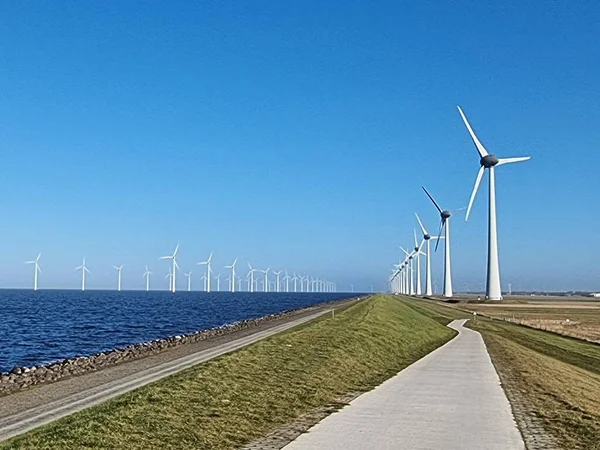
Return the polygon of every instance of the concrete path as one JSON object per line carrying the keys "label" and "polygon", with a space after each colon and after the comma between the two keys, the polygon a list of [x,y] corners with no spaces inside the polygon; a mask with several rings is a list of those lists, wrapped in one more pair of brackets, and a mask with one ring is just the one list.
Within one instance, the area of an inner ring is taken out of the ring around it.
{"label": "concrete path", "polygon": [[[263,339],[314,319],[324,314],[330,313],[332,309],[324,309],[297,319],[260,331],[253,333],[187,356],[155,366],[139,372],[63,398],[14,414],[0,418],[0,442],[65,416],[97,404],[190,367],[244,347]],[[19,395],[18,393],[4,398],[9,400]],[[26,392],[35,394],[34,389]]]}
{"label": "concrete path", "polygon": [[460,333],[456,338],[407,368],[372,391],[362,395],[340,411],[328,417],[284,448],[287,450],[361,450],[365,449],[448,450],[502,450],[525,449],[523,441],[514,421],[510,407],[480,334],[464,327],[465,320],[453,321],[449,326]]}

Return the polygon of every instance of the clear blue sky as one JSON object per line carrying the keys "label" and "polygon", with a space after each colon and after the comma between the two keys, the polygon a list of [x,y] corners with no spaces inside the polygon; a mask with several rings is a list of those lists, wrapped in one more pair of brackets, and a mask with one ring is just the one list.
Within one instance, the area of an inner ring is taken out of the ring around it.
{"label": "clear blue sky", "polygon": [[[408,7],[401,2],[333,1],[171,2],[6,2],[0,5],[0,149],[1,159],[0,286],[30,286],[32,270],[22,263],[43,251],[41,286],[76,287],[80,278],[72,269],[88,256],[90,288],[114,287],[116,275],[112,264],[124,264],[124,287],[141,288],[144,263],[163,276],[168,264],[157,259],[181,242],[181,268],[187,269],[214,250],[216,270],[239,255],[241,261],[327,276],[345,286],[384,288],[390,264],[400,257],[398,246],[411,244],[415,210],[433,230],[439,218],[419,188],[424,184],[446,209],[466,206],[478,167],[478,158],[455,106],[460,103],[488,150],[500,156],[533,156],[530,162],[500,168],[496,173],[502,281],[521,289],[600,289],[600,200],[600,123],[600,3],[548,2],[418,2]],[[478,285],[485,277],[487,211],[485,183],[467,224],[462,211],[452,219],[455,288]],[[441,251],[437,251],[434,278],[441,280]]]}

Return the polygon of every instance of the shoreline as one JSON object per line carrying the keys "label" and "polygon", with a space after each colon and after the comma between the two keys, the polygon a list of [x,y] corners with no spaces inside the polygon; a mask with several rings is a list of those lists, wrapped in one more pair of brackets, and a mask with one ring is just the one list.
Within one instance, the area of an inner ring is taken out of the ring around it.
{"label": "shoreline", "polygon": [[205,342],[228,336],[234,336],[243,332],[288,319],[336,304],[357,301],[364,297],[359,296],[325,302],[306,307],[289,310],[250,319],[245,319],[215,327],[204,329],[189,333],[132,344],[107,351],[84,356],[73,357],[34,367],[23,367],[15,366],[9,371],[0,374],[0,397],[27,390],[32,387],[51,384],[63,380],[95,372],[152,356],[163,354],[168,350],[185,346],[191,344]]}

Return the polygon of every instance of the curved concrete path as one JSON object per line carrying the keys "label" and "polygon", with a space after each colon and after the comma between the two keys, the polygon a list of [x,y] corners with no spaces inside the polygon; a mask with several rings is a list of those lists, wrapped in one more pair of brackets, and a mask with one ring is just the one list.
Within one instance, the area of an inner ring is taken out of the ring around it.
{"label": "curved concrete path", "polygon": [[338,450],[389,449],[432,450],[436,449],[453,450],[524,450],[525,446],[513,418],[510,405],[505,395],[480,334],[464,327],[465,320],[457,320],[448,325],[460,333],[457,337],[407,368],[375,389],[360,396],[344,408],[328,417],[284,448],[288,450]]}

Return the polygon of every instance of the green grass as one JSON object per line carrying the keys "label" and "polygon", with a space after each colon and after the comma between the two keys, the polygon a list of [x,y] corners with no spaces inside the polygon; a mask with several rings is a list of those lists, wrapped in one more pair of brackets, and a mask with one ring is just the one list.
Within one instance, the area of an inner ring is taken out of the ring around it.
{"label": "green grass", "polygon": [[[536,431],[527,429],[528,417],[533,417],[536,423],[542,426],[545,433],[553,438],[560,448],[578,450],[600,450],[600,346],[595,344],[505,322],[478,317],[476,321],[470,320],[467,325],[481,333],[508,397],[513,406],[518,406],[518,421],[525,435]],[[437,320],[465,317],[465,313],[430,302],[407,301],[410,306]]]}
{"label": "green grass", "polygon": [[270,432],[319,406],[335,404],[344,394],[371,389],[451,338],[454,332],[390,296],[377,295],[337,313],[259,342],[247,348],[197,366],[97,406],[67,417],[8,441],[0,448],[59,449],[90,448],[119,449],[235,449]]}

